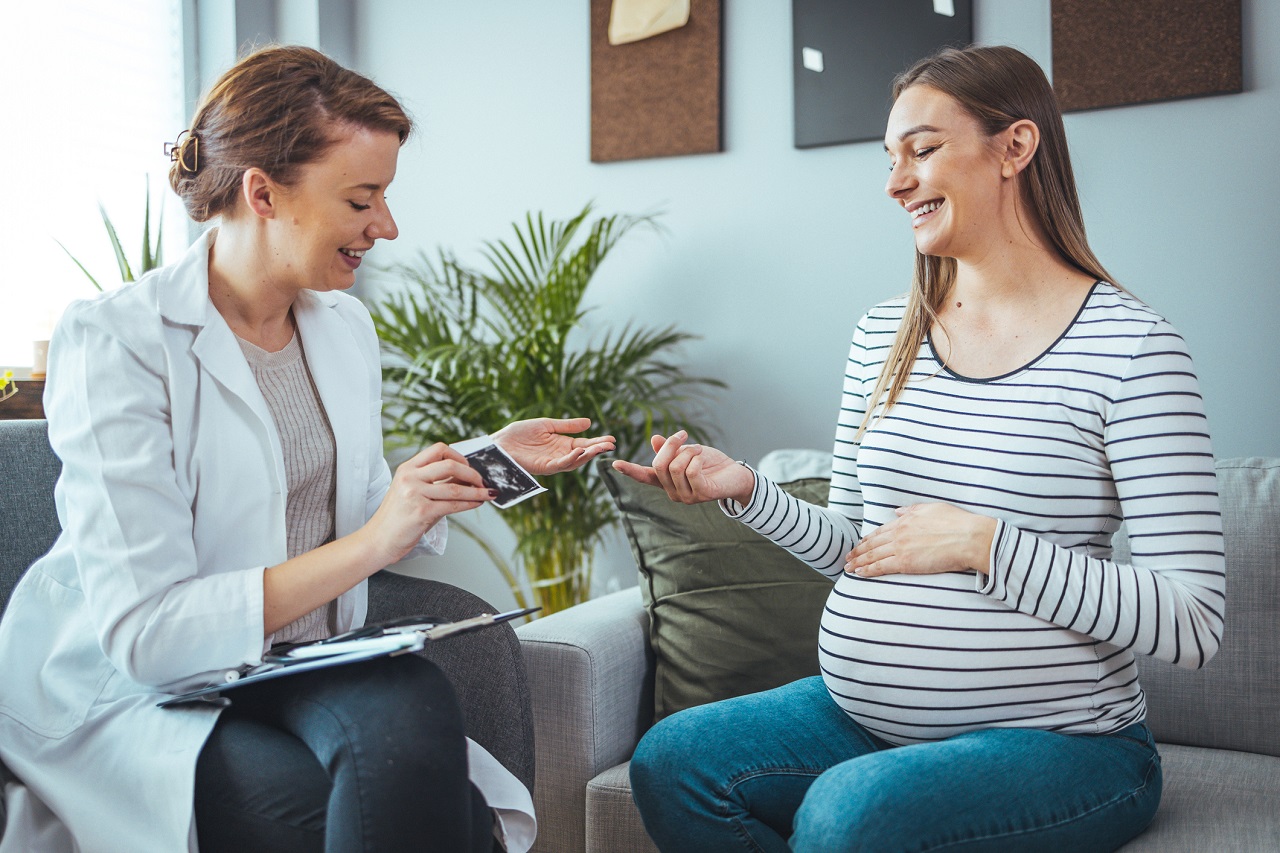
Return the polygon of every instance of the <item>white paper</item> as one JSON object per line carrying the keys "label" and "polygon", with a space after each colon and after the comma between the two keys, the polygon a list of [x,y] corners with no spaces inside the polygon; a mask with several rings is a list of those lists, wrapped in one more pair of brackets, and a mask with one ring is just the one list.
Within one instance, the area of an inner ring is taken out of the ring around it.
{"label": "white paper", "polygon": [[495,822],[495,833],[509,853],[525,853],[532,845],[536,836],[537,824],[531,797],[528,791],[518,779],[481,746],[468,738],[467,742],[470,777],[482,794],[497,818]]}
{"label": "white paper", "polygon": [[951,17],[955,17],[954,0],[933,0],[933,6],[936,14],[943,15]]}
{"label": "white paper", "polygon": [[802,47],[802,64],[807,69],[819,73],[824,72],[824,59],[822,51],[808,47]]}
{"label": "white paper", "polygon": [[611,45],[625,44],[649,38],[685,26],[690,16],[690,0],[612,0],[608,30],[608,40]]}
{"label": "white paper", "polygon": [[421,647],[421,642],[409,634],[391,634],[325,643],[318,643],[299,646],[287,652],[285,656],[292,659],[309,659],[329,657],[357,652],[386,653],[411,649],[415,644]]}

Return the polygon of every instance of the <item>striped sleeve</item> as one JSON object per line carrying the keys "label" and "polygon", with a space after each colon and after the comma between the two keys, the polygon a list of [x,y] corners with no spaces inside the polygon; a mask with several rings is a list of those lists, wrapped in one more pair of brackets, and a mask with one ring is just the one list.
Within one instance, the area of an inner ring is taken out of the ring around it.
{"label": "striped sleeve", "polygon": [[855,331],[846,368],[834,450],[830,494],[827,508],[819,507],[791,496],[776,484],[756,472],[756,485],[750,502],[743,508],[730,501],[721,505],[725,512],[760,533],[824,575],[836,579],[843,573],[845,557],[861,538],[858,529],[862,521],[863,501],[856,468],[858,444],[854,438],[865,411],[865,376],[875,357],[868,352],[865,318]]}
{"label": "striped sleeve", "polygon": [[1129,565],[1062,548],[1000,520],[992,549],[991,570],[979,590],[1017,610],[1139,654],[1148,654],[1186,668],[1199,668],[1215,654],[1222,636],[1225,593],[1225,566],[1221,522],[1212,453],[1202,399],[1186,344],[1173,328],[1162,320],[1155,322],[1130,359],[1106,415],[1104,447],[1133,552]]}

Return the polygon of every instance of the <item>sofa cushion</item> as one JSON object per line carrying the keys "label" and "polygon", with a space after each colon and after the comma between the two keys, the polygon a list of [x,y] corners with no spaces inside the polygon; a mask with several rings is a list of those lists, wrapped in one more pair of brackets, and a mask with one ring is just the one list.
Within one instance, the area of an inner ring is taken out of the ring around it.
{"label": "sofa cushion", "polygon": [[9,598],[18,580],[32,563],[47,552],[61,532],[54,501],[54,487],[61,469],[61,463],[49,445],[46,422],[42,420],[0,421],[0,468],[5,483],[0,490],[0,518],[4,526],[4,540],[0,550],[0,616],[4,612]]}
{"label": "sofa cushion", "polygon": [[[1233,458],[1216,462],[1226,550],[1227,592],[1224,636],[1218,653],[1202,670],[1185,670],[1146,656],[1138,656],[1139,678],[1147,697],[1148,723],[1157,740],[1168,743],[1257,752],[1280,757],[1280,728],[1277,724],[1280,701],[1280,547],[1280,458]],[[1116,559],[1127,559],[1127,543],[1119,534],[1116,543]]]}
{"label": "sofa cushion", "polygon": [[616,853],[621,850],[630,853],[658,853],[657,848],[644,830],[642,821],[631,794],[629,774],[630,760],[604,771],[589,781],[586,787],[586,848],[588,852]]}
{"label": "sofa cushion", "polygon": [[[640,589],[650,620],[650,641],[655,657],[655,719],[685,708],[775,687],[818,673],[817,652],[818,625],[832,582],[737,521],[727,518],[714,503],[688,506],[670,501],[661,489],[640,484],[616,472],[605,461],[598,468],[619,509],[624,529],[640,574]],[[824,506],[830,485],[826,479],[810,478],[781,485],[795,496]]]}
{"label": "sofa cushion", "polygon": [[1120,853],[1202,853],[1206,851],[1280,851],[1280,814],[1275,807],[1280,801],[1280,758],[1250,753],[1162,744],[1158,745],[1162,761],[1164,785],[1160,807],[1153,822],[1142,835],[1120,848]]}

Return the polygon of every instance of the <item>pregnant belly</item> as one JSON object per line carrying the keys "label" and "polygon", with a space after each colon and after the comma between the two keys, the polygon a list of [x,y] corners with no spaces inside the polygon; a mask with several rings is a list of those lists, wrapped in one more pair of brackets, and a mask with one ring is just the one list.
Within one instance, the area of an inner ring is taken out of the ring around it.
{"label": "pregnant belly", "polygon": [[891,576],[872,580],[843,575],[835,585],[822,618],[819,641],[820,662],[826,684],[836,702],[867,728],[895,744],[936,739],[979,728],[1016,725],[1040,728],[1073,727],[1098,721],[1093,698],[1109,654],[1118,667],[1132,666],[1132,658],[1090,638],[1018,612],[976,591],[973,572],[920,576]]}

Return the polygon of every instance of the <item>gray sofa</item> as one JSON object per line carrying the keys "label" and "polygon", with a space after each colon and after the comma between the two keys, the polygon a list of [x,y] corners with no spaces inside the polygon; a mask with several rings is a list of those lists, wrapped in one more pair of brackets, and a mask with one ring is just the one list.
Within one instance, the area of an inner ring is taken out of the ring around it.
{"label": "gray sofa", "polygon": [[[529,688],[519,643],[511,626],[507,625],[459,636],[430,645],[424,655],[437,663],[450,677],[465,712],[468,735],[483,746],[530,788],[534,779],[533,724]],[[0,421],[0,619],[16,582],[29,566],[47,551],[60,532],[53,499],[54,484],[62,466],[48,444],[46,421]],[[424,613],[453,620],[495,610],[480,598],[448,584],[383,571],[370,579],[369,620]],[[0,786],[20,784],[0,762]],[[0,796],[0,839],[5,821],[4,797]]]}
{"label": "gray sofa", "polygon": [[[1221,459],[1217,464],[1226,538],[1228,597],[1225,636],[1218,656],[1200,671],[1181,670],[1147,657],[1138,660],[1148,703],[1148,722],[1159,743],[1164,769],[1164,797],[1155,821],[1141,836],[1122,848],[1127,853],[1202,853],[1214,851],[1280,851],[1280,459]],[[649,643],[649,620],[638,589],[623,590],[518,628],[532,686],[537,756],[535,799],[540,828],[537,850],[558,853],[638,853],[655,849],[644,832],[631,798],[628,770],[630,755],[653,719],[654,656]],[[1128,550],[1122,533],[1114,543],[1121,559]]]}

